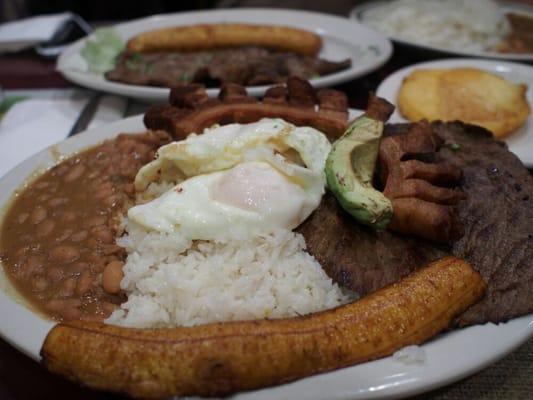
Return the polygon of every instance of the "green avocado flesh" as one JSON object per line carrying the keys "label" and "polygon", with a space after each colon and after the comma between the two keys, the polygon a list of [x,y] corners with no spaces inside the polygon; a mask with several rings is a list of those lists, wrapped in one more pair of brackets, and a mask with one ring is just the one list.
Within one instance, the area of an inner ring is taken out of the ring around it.
{"label": "green avocado flesh", "polygon": [[328,187],[336,197],[341,206],[359,222],[379,230],[385,229],[393,216],[393,209],[390,200],[372,186],[372,179],[375,167],[380,141],[384,126],[383,122],[375,120],[363,115],[355,120],[340,139],[334,143],[326,161],[325,172]]}

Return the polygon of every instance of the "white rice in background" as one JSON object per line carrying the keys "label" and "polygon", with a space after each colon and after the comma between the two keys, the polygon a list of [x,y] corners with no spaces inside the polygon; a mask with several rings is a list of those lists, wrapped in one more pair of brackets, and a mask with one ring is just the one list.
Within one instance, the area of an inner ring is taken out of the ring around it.
{"label": "white rice in background", "polygon": [[367,24],[386,34],[417,43],[467,51],[486,51],[497,45],[510,30],[507,20],[503,18],[496,3],[490,0],[396,0],[383,6],[372,8],[363,13],[363,21]]}
{"label": "white rice in background", "polygon": [[302,235],[286,230],[279,230],[273,233],[241,240],[228,239],[220,242],[191,242],[179,233],[167,234],[147,231],[135,224],[126,222],[127,235],[117,240],[118,244],[126,248],[128,257],[124,270],[125,276],[121,285],[128,295],[128,300],[105,321],[108,323],[132,327],[190,326],[212,322],[289,317],[306,314],[335,307],[353,299],[354,295],[343,291],[327,276],[317,261],[305,251],[305,242]]}

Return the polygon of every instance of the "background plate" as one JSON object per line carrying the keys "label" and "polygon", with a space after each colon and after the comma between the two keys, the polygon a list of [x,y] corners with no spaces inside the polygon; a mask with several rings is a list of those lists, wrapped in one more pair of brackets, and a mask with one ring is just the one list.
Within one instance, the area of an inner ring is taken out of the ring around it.
{"label": "background plate", "polygon": [[[291,399],[302,398],[311,400],[326,399],[372,399],[399,398],[427,391],[465,377],[496,361],[533,336],[533,314],[498,325],[488,324],[457,330],[438,336],[423,346],[427,359],[425,363],[417,365],[406,365],[395,360],[391,357],[311,377],[287,384],[261,390],[234,395],[233,399],[246,400]],[[121,132],[140,132],[145,130],[141,116],[135,116],[77,135],[35,155],[20,164],[0,179],[0,206],[3,213],[15,190],[37,171],[41,171],[57,163],[59,157],[68,155],[116,136]],[[0,267],[0,315],[7,316],[0,326],[0,335],[11,344],[35,360],[40,360],[39,352],[47,333],[54,326],[52,322],[33,312],[16,293]],[[362,112],[351,111],[351,117],[358,115]]]}
{"label": "background plate", "polygon": [[[497,74],[508,80],[513,82],[526,84],[528,88],[526,96],[533,113],[533,67],[522,64],[493,60],[465,59],[445,59],[436,61],[415,64],[397,71],[388,77],[381,83],[376,92],[377,95],[386,99],[395,104],[403,79],[416,69],[447,68],[468,67],[482,69]],[[533,168],[533,114],[530,115],[525,124],[520,128],[502,140],[508,145],[510,151],[516,154],[527,168]],[[397,109],[391,117],[390,122],[406,122]]]}
{"label": "background plate", "polygon": [[[334,85],[361,76],[378,68],[387,61],[392,52],[392,45],[385,36],[344,18],[311,12],[255,8],[249,9],[216,10],[193,12],[186,12],[148,17],[117,25],[114,27],[122,38],[126,40],[138,33],[171,26],[190,25],[200,23],[209,23],[240,22],[254,24],[268,24],[283,25],[305,29],[319,34],[323,40],[323,48],[318,56],[337,61],[348,58],[352,59],[352,67],[342,71],[311,80],[313,87],[322,87]],[[69,81],[94,89],[148,101],[167,101],[169,89],[154,87],[124,84],[105,80],[103,75],[88,72],[86,63],[79,53],[88,38],[83,38],[70,46],[62,53],[57,62],[57,68]],[[261,96],[270,85],[247,87],[249,95]],[[218,93],[218,89],[208,89],[208,95],[213,96]]]}
{"label": "background plate", "polygon": [[[415,42],[393,35],[388,38],[399,44],[449,55],[474,57],[521,61],[533,61],[533,53],[528,54],[512,53],[502,53],[487,51],[463,51],[459,49],[453,49]],[[349,14],[349,18],[370,28],[370,26],[365,24],[363,19],[365,11],[378,7],[380,7],[391,1],[389,0],[382,0],[378,1],[374,1],[354,7]],[[517,12],[525,12],[533,14],[533,7],[525,4],[514,3],[506,3],[505,5],[501,5],[500,9],[502,13],[514,11]],[[376,30],[373,26],[371,29]]]}

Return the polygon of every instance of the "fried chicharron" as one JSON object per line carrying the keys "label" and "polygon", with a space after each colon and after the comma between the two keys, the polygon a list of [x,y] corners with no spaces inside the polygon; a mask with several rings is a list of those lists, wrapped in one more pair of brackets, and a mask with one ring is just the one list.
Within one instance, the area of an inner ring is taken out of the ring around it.
{"label": "fried chicharron", "polygon": [[218,98],[209,98],[204,85],[196,84],[176,88],[171,90],[170,99],[170,105],[154,106],[145,114],[144,122],[148,129],[162,129],[171,133],[177,141],[192,133],[199,133],[215,124],[244,123],[254,122],[262,118],[281,118],[298,126],[311,126],[317,129],[328,133],[329,137],[339,137],[346,128],[348,120],[347,98],[344,93],[329,89],[323,89],[316,92],[309,82],[292,76],[287,82],[287,86],[275,86],[267,90],[261,103],[252,97],[248,96],[244,87],[234,84],[227,84],[222,87]]}

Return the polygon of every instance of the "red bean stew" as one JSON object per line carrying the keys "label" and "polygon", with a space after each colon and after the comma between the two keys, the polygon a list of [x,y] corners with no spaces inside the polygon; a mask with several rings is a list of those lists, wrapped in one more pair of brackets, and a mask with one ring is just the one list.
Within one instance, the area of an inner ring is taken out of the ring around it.
{"label": "red bean stew", "polygon": [[125,253],[115,242],[121,216],[134,197],[133,180],[140,167],[152,160],[158,147],[170,141],[168,134],[161,131],[150,132],[136,135],[121,134],[116,138],[67,159],[49,170],[18,193],[7,211],[0,232],[0,259],[8,276],[16,288],[37,308],[57,320],[104,320],[125,298],[120,289]]}

